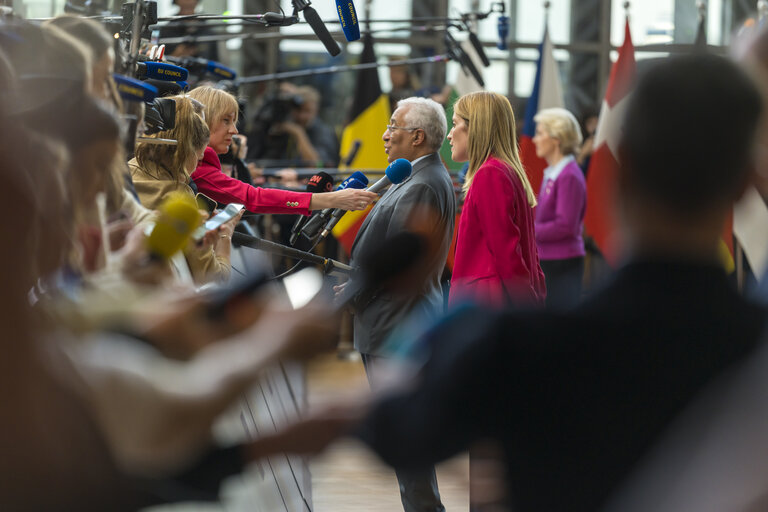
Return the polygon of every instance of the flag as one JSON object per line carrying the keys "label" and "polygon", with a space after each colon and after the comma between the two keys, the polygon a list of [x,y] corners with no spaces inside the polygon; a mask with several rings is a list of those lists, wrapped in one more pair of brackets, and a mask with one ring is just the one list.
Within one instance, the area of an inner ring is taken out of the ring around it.
{"label": "flag", "polygon": [[628,18],[625,25],[625,40],[619,51],[617,60],[612,68],[605,97],[602,104],[595,139],[595,150],[592,156],[587,176],[587,204],[585,218],[585,228],[587,235],[591,236],[610,265],[617,263],[617,223],[615,187],[617,170],[619,165],[617,152],[623,115],[636,74],[636,65]]}
{"label": "flag", "polygon": [[536,125],[534,118],[538,111],[547,108],[564,107],[562,87],[556,61],[553,56],[553,48],[547,31],[545,28],[543,40],[539,47],[539,56],[533,88],[526,107],[523,128],[520,138],[520,157],[534,192],[538,194],[543,177],[543,172],[547,165],[546,161],[536,155],[535,147],[532,141],[535,134]]}
{"label": "flag", "polygon": [[[355,94],[349,117],[350,121],[342,132],[340,153],[343,162],[355,145],[359,143],[359,148],[349,166],[354,169],[366,170],[375,169],[384,169],[388,166],[387,156],[384,150],[382,136],[391,117],[389,97],[382,92],[376,68],[362,70],[357,74]],[[356,235],[370,208],[363,211],[352,211],[345,214],[333,229],[332,233],[349,254]],[[361,63],[372,63],[376,61],[373,45],[373,37],[367,32],[363,39],[364,47],[360,58]]]}

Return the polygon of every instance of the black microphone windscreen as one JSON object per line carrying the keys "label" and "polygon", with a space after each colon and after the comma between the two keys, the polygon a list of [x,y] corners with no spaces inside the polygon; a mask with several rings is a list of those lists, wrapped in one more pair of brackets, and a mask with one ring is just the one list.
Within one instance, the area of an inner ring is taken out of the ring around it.
{"label": "black microphone windscreen", "polygon": [[317,13],[313,8],[308,6],[303,9],[305,19],[312,29],[317,37],[324,45],[327,50],[332,56],[336,56],[340,54],[341,50],[337,42],[332,38],[325,25]]}
{"label": "black microphone windscreen", "polygon": [[472,45],[480,58],[482,62],[485,67],[490,67],[490,62],[485,52],[482,44],[477,36],[474,32],[470,31],[469,34],[469,39]]}

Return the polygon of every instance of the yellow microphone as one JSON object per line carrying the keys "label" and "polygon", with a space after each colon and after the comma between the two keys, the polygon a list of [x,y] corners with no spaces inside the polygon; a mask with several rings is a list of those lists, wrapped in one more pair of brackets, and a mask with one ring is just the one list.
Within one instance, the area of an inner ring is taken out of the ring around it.
{"label": "yellow microphone", "polygon": [[151,256],[155,258],[168,259],[185,246],[194,230],[202,224],[203,218],[193,198],[182,193],[173,193],[162,203],[159,209],[159,215],[152,230],[147,238],[147,248]]}

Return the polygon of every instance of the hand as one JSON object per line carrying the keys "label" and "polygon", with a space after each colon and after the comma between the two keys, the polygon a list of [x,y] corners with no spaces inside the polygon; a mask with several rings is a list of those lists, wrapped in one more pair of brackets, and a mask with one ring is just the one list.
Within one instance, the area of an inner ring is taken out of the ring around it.
{"label": "hand", "polygon": [[340,284],[333,287],[334,293],[334,299],[338,299],[341,295],[343,295],[345,289],[349,281]]}
{"label": "hand", "polygon": [[243,209],[234,217],[217,228],[218,238],[227,238],[231,239],[235,228],[242,218],[245,210]]}
{"label": "hand", "polygon": [[110,249],[113,252],[120,250],[125,244],[129,233],[133,228],[133,223],[128,219],[122,219],[109,223],[107,226]]}
{"label": "hand", "polygon": [[235,151],[233,151],[236,157],[242,160],[246,158],[248,148],[247,143],[247,137],[244,135],[237,135],[233,137],[233,142],[237,141],[235,145]]}
{"label": "hand", "polygon": [[313,193],[310,203],[310,210],[329,208],[338,208],[349,211],[362,210],[366,208],[374,201],[378,198],[378,194],[365,190],[348,188],[343,190],[325,193]]}

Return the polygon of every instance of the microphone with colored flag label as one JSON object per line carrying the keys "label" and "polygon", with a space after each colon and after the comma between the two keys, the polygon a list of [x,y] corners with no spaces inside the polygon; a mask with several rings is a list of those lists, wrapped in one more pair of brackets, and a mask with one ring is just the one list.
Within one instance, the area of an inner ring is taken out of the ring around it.
{"label": "microphone with colored flag label", "polygon": [[[373,185],[366,190],[379,194],[392,184],[399,184],[409,177],[412,171],[412,165],[407,159],[401,158],[391,163],[385,171],[385,175]],[[320,235],[323,240],[332,230],[346,212],[346,210],[334,209],[329,220]]]}
{"label": "microphone with colored flag label", "polygon": [[355,41],[360,39],[360,32],[358,20],[355,8],[352,0],[336,0],[336,5],[339,19],[343,31],[347,41]]}
{"label": "microphone with colored flag label", "polygon": [[147,61],[137,63],[137,77],[140,79],[151,79],[176,82],[186,81],[188,77],[188,73],[187,69],[171,64],[159,62]]}
{"label": "microphone with colored flag label", "polygon": [[167,260],[184,247],[190,239],[192,234],[203,222],[203,218],[194,199],[184,194],[173,194],[161,204],[156,222],[146,240],[146,245],[151,257],[155,259]]}
{"label": "microphone with colored flag label", "polygon": [[190,72],[202,75],[207,73],[215,76],[223,80],[234,80],[237,76],[236,71],[218,62],[196,57],[177,57],[169,56],[165,59],[189,70]]}
{"label": "microphone with colored flag label", "polygon": [[[301,234],[311,240],[316,237],[318,233],[331,216],[335,209],[327,208],[319,212],[314,214],[301,230]],[[369,181],[367,177],[360,171],[356,171],[340,184],[336,191],[348,188],[361,189],[365,189]]]}
{"label": "microphone with colored flag label", "polygon": [[500,50],[507,50],[507,38],[509,34],[509,18],[503,14],[499,16],[497,27],[499,40],[496,47]]}
{"label": "microphone with colored flag label", "polygon": [[[313,193],[331,192],[334,181],[332,177],[327,172],[319,172],[310,178],[306,186],[306,192]],[[299,215],[296,220],[292,228],[289,242],[292,247],[298,238],[301,229],[309,219],[309,217],[303,215]]]}
{"label": "microphone with colored flag label", "polygon": [[122,75],[117,74],[113,74],[113,79],[116,85],[118,93],[124,101],[145,102],[152,102],[158,95],[158,90],[155,86],[139,80]]}

